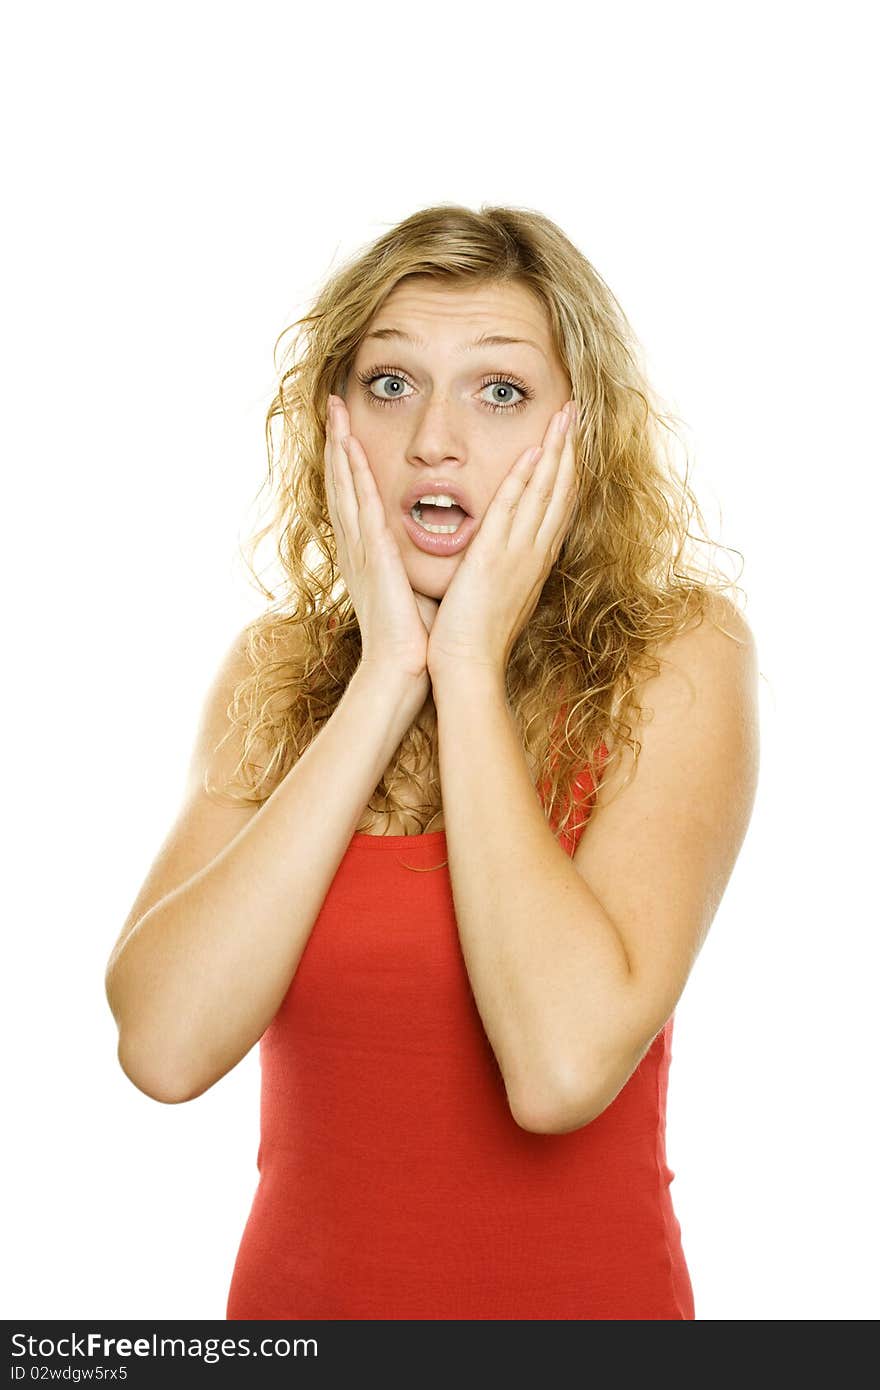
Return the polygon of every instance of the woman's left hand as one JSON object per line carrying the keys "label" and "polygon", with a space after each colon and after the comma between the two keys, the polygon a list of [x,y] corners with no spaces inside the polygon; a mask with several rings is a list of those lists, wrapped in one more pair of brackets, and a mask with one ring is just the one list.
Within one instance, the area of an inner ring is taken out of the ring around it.
{"label": "woman's left hand", "polygon": [[500,484],[441,601],[428,638],[427,667],[433,680],[464,668],[488,668],[503,676],[516,638],[532,615],[570,524],[577,492],[574,447],[569,423],[575,409],[569,401],[567,418],[559,411],[550,420],[542,442],[543,451],[535,462],[530,460],[531,447],[516,460]]}

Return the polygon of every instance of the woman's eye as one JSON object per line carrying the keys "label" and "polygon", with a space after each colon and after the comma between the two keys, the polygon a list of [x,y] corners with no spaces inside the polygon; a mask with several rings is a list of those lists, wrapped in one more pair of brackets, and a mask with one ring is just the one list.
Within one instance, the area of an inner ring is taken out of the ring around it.
{"label": "woman's eye", "polygon": [[[522,390],[513,383],[508,381],[488,383],[483,389],[487,391],[502,390],[506,393],[506,398],[499,402],[488,401],[484,403],[494,410],[512,410],[525,403],[526,398]],[[515,401],[511,401],[511,392],[516,392],[522,399]]]}
{"label": "woman's eye", "polygon": [[[367,388],[367,395],[371,397],[375,400],[379,399],[381,404],[390,403],[394,400],[399,398],[403,394],[402,389],[407,383],[400,377],[390,374],[384,374],[370,377],[365,384]],[[397,383],[398,388],[391,396],[379,397],[370,389],[375,382],[391,381]]]}
{"label": "woman's eye", "polygon": [[[411,383],[397,373],[383,372],[358,376],[367,400],[380,406],[388,406],[405,397],[405,387]],[[511,413],[525,405],[531,396],[526,388],[507,378],[501,377],[485,382],[481,388],[481,392],[495,391],[501,393],[502,400],[481,400],[480,404],[493,411]],[[384,388],[380,387],[381,395],[372,389],[379,383],[391,383],[386,394]],[[519,396],[519,400],[513,400],[513,393]]]}

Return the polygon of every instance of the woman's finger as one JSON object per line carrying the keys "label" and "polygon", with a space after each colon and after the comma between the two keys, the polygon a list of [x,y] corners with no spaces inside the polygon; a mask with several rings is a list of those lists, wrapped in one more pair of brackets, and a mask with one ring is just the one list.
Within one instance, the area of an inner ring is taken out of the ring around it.
{"label": "woman's finger", "polygon": [[531,474],[540,457],[535,458],[535,448],[531,447],[519,456],[502,480],[491,501],[471,546],[476,549],[481,535],[485,538],[480,544],[480,549],[486,544],[505,547],[508,543],[517,509]]}
{"label": "woman's finger", "polygon": [[325,493],[327,508],[336,544],[337,557],[343,572],[348,568],[349,560],[344,529],[341,522],[338,511],[335,480],[333,476],[332,459],[332,444],[328,431],[325,443],[324,456],[325,466],[324,471]]}
{"label": "woman's finger", "polygon": [[[544,500],[539,506],[538,524],[533,539],[539,549],[547,549],[554,553],[569,525],[576,495],[576,469],[573,422],[570,424],[558,447],[554,451],[556,462],[555,471],[543,483],[540,494]],[[569,420],[573,421],[573,410]]]}
{"label": "woman's finger", "polygon": [[563,459],[567,460],[567,451],[570,429],[562,412],[557,412],[550,420],[542,442],[543,454],[530,474],[513,522],[511,539],[516,543],[543,545],[558,529],[564,505],[563,497],[564,485],[560,488],[560,477]]}
{"label": "woman's finger", "polygon": [[348,544],[352,547],[357,546],[361,540],[357,497],[347,457],[341,443],[345,426],[340,417],[340,409],[331,405],[328,410],[327,435],[327,446],[329,450],[328,467],[335,497],[337,515],[342,524]]}
{"label": "woman's finger", "polygon": [[556,483],[553,502],[536,537],[536,546],[550,554],[554,562],[570,527],[578,495],[578,483],[573,440],[566,439]]}
{"label": "woman's finger", "polygon": [[349,435],[344,453],[359,509],[359,525],[362,536],[378,538],[384,533],[387,523],[385,511],[371,467],[362,446],[355,436]]}

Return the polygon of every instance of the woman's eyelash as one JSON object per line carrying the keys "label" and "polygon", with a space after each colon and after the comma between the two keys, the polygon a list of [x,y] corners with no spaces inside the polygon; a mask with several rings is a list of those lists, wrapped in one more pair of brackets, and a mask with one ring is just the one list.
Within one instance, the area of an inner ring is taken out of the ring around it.
{"label": "woman's eyelash", "polygon": [[[494,374],[483,379],[480,389],[483,390],[490,385],[497,384],[511,385],[523,395],[522,400],[508,404],[494,403],[487,400],[480,403],[494,412],[512,413],[526,405],[534,395],[523,380],[509,374]],[[357,379],[363,388],[363,393],[369,402],[382,406],[393,405],[402,398],[384,398],[374,395],[370,389],[373,382],[387,376],[397,377],[413,386],[407,374],[393,366],[378,366],[356,374]]]}

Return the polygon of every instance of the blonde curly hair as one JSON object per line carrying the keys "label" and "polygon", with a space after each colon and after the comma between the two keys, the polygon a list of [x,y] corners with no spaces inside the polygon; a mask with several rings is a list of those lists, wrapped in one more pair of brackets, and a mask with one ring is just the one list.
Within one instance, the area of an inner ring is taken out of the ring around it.
{"label": "blonde curly hair", "polygon": [[[640,746],[632,730],[642,714],[636,688],[659,670],[658,646],[704,616],[737,641],[716,618],[730,600],[716,601],[724,591],[740,592],[716,567],[697,565],[687,541],[706,544],[689,530],[693,514],[706,534],[697,498],[677,471],[670,445],[683,443],[675,428],[677,417],[663,410],[649,385],[639,347],[621,306],[593,266],[552,221],[532,209],[433,205],[402,220],[330,275],[308,313],[284,330],[276,342],[276,366],[281,376],[266,417],[270,517],[246,544],[248,566],[270,606],[244,630],[248,672],[234,689],[226,738],[238,734],[241,755],[231,777],[217,788],[205,774],[207,793],[261,805],[328,721],[356,670],[362,653],[358,620],[338,567],[333,529],[324,495],[325,408],[329,393],[344,394],[350,365],[384,298],[410,276],[428,277],[452,288],[518,282],[541,299],[550,320],[551,336],[572,383],[575,418],[571,427],[583,486],[566,536],[535,609],[514,645],[505,671],[508,702],[531,766],[539,769],[543,811],[557,834],[571,834],[581,813],[571,789],[587,772],[592,788],[629,746],[636,760]],[[423,720],[413,721],[364,813],[398,814],[415,821],[421,834],[442,815],[437,740]],[[256,551],[269,536],[283,577],[276,594],[255,574]],[[401,803],[396,789],[424,773],[425,802],[416,808]],[[295,335],[277,365],[278,346],[289,332]]]}

